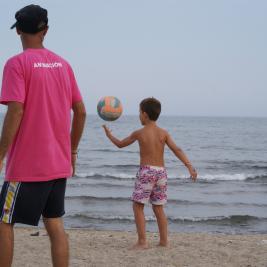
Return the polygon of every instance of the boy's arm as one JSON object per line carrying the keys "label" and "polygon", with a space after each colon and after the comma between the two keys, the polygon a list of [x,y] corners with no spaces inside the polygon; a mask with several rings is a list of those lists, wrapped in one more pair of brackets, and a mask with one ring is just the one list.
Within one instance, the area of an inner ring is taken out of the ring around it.
{"label": "boy's arm", "polygon": [[169,148],[170,148],[179,160],[183,162],[183,164],[187,167],[192,179],[195,181],[197,177],[197,173],[196,171],[189,160],[186,155],[181,148],[178,147],[173,140],[169,134],[167,133],[166,139],[166,143]]}
{"label": "boy's arm", "polygon": [[114,145],[115,145],[119,148],[122,148],[127,146],[133,143],[137,140],[137,136],[136,132],[134,132],[129,136],[126,138],[122,140],[117,139],[117,138],[112,135],[110,129],[105,125],[103,125],[103,127],[105,131],[106,135]]}

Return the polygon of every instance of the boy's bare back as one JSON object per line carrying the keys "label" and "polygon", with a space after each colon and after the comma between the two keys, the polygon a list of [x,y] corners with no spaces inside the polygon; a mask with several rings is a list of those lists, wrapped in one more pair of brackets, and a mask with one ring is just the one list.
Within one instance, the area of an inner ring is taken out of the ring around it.
{"label": "boy's bare back", "polygon": [[139,130],[134,133],[139,144],[140,150],[140,165],[148,165],[155,166],[164,167],[164,148],[167,140],[168,134],[165,130],[159,127],[155,124],[151,124],[153,125],[148,125]]}

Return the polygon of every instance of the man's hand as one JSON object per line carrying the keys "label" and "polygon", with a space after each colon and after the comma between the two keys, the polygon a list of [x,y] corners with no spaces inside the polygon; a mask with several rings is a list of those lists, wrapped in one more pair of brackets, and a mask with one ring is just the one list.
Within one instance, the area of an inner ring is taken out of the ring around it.
{"label": "man's hand", "polygon": [[4,160],[0,160],[0,174],[3,168],[3,164],[4,166],[3,161]]}
{"label": "man's hand", "polygon": [[72,153],[71,157],[72,169],[72,176],[75,176],[76,166],[77,153]]}
{"label": "man's hand", "polygon": [[101,126],[104,128],[105,133],[107,137],[111,136],[111,130],[105,125]]}

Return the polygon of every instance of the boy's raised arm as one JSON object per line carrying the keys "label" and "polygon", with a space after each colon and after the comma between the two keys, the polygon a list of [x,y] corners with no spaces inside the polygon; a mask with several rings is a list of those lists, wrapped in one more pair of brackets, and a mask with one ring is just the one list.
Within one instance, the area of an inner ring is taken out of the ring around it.
{"label": "boy's raised arm", "polygon": [[103,125],[103,127],[105,131],[106,136],[110,139],[111,142],[119,148],[122,148],[132,144],[133,143],[137,140],[137,136],[136,132],[134,132],[129,136],[122,140],[120,140],[115,137],[111,134],[111,130],[105,125]]}
{"label": "boy's raised arm", "polygon": [[187,157],[186,155],[181,148],[177,146],[169,134],[167,133],[166,139],[166,143],[169,148],[171,149],[178,159],[182,161],[185,166],[187,167],[192,179],[195,181],[197,177],[197,173],[193,166],[192,165],[190,161]]}

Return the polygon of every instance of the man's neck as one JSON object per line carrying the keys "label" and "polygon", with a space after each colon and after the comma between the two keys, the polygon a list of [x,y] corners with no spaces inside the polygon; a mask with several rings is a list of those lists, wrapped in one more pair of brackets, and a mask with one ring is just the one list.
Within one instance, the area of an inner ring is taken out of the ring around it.
{"label": "man's neck", "polygon": [[44,48],[43,44],[33,44],[35,43],[31,44],[26,44],[24,43],[22,44],[23,50],[30,49],[40,49]]}
{"label": "man's neck", "polygon": [[40,49],[44,48],[42,40],[37,36],[34,36],[24,35],[22,36],[21,37],[21,41],[23,49],[23,50],[30,49]]}

